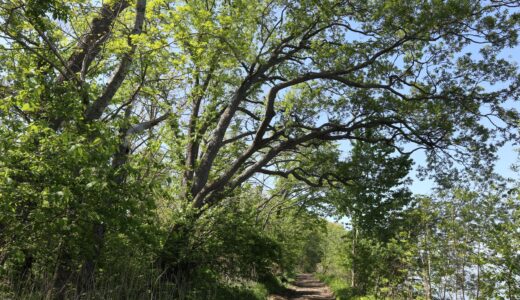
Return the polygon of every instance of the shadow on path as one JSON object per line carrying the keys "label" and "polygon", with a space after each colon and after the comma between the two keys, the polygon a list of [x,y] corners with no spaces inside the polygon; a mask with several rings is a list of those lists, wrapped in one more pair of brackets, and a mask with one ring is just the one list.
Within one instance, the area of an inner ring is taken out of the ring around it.
{"label": "shadow on path", "polygon": [[335,300],[334,295],[326,285],[318,280],[311,274],[301,274],[297,276],[297,277],[295,282],[289,287],[284,295],[273,295],[268,298],[271,300]]}

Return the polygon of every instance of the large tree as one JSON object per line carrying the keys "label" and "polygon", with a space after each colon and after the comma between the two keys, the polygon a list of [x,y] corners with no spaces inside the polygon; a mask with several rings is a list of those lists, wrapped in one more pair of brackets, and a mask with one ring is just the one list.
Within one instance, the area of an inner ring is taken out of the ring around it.
{"label": "large tree", "polygon": [[[48,205],[43,194],[66,190],[67,201],[59,210],[68,220],[81,218],[78,204],[89,203],[99,214],[88,219],[84,227],[93,232],[82,267],[83,281],[89,282],[101,251],[110,219],[128,217],[128,211],[118,205],[134,195],[129,187],[142,183],[139,176],[132,175],[130,165],[139,163],[135,158],[166,162],[176,197],[195,209],[195,217],[231,194],[236,188],[259,175],[294,177],[312,185],[332,185],[356,180],[348,168],[311,171],[300,158],[308,150],[342,140],[344,149],[354,142],[383,145],[404,156],[419,149],[426,151],[430,168],[440,172],[454,162],[487,172],[499,143],[515,137],[518,116],[510,103],[518,98],[519,77],[516,66],[502,57],[502,50],[516,46],[520,18],[516,11],[519,1],[360,1],[322,0],[218,1],[114,0],[101,4],[97,1],[15,1],[1,2],[1,81],[0,125],[2,144],[0,194],[8,212],[0,221],[1,228],[31,222],[29,216]],[[170,236],[165,243],[161,263],[168,269],[176,243]],[[127,186],[115,195],[105,184],[93,185],[87,180],[69,180],[87,173],[116,188]],[[73,271],[64,263],[57,280],[62,286]],[[64,262],[75,252],[58,242]],[[34,261],[27,247],[25,268]],[[83,157],[82,163],[73,163],[77,157]],[[170,235],[181,229],[175,225]],[[16,193],[23,186],[27,193]],[[93,196],[103,199],[88,202]]]}

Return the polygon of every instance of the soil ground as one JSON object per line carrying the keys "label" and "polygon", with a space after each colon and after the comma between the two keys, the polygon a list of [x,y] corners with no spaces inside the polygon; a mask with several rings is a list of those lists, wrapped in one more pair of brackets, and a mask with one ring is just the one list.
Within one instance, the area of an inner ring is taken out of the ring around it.
{"label": "soil ground", "polygon": [[283,295],[271,295],[268,300],[335,300],[335,298],[329,287],[328,287],[323,283],[315,278],[312,274],[299,274],[296,279],[295,282],[290,285],[287,290]]}

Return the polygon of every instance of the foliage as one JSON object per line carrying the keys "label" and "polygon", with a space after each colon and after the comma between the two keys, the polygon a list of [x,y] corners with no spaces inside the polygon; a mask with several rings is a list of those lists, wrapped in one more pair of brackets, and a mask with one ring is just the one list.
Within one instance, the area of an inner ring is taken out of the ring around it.
{"label": "foliage", "polygon": [[421,299],[450,299],[454,297],[477,299],[501,298],[514,299],[519,296],[517,288],[519,282],[518,257],[519,246],[517,233],[518,223],[518,188],[509,189],[497,186],[489,186],[484,190],[474,191],[467,187],[459,187],[444,191],[432,197],[417,197],[413,206],[407,208],[403,218],[392,220],[393,230],[389,239],[387,230],[383,237],[371,231],[363,230],[354,223],[351,230],[346,230],[330,223],[321,271],[323,280],[329,283],[341,299],[349,299],[353,296],[374,296],[380,298]]}
{"label": "foliage", "polygon": [[[320,263],[355,269],[353,277],[357,292],[399,297],[415,287],[409,272],[417,263],[411,258],[429,243],[418,243],[434,225],[445,230],[449,241],[464,240],[468,247],[484,243],[475,232],[457,227],[458,222],[477,222],[466,212],[483,204],[482,219],[498,220],[486,234],[486,249],[497,254],[495,271],[482,264],[482,277],[497,274],[496,284],[479,285],[479,295],[515,294],[516,255],[507,245],[514,229],[517,215],[509,215],[516,201],[488,203],[451,190],[458,205],[431,206],[438,219],[429,219],[422,202],[415,202],[406,186],[413,151],[423,151],[428,164],[422,175],[443,179],[457,170],[490,178],[497,147],[518,137],[518,113],[514,108],[520,89],[517,66],[502,55],[518,44],[519,14],[517,1],[476,1],[214,0],[171,1],[167,0],[16,0],[0,2],[0,289],[10,299],[34,294],[36,298],[109,297],[120,294],[127,298],[196,297],[198,278],[209,281],[206,292],[215,287],[217,295],[266,293],[252,282],[265,281],[266,286],[275,286],[273,276],[286,280],[298,271],[314,271]],[[450,266],[437,278],[455,280],[457,284],[433,282],[453,292],[471,290],[460,280],[461,258],[471,258],[473,266],[481,266],[481,258],[468,255],[468,249],[439,243],[435,247],[450,247]],[[354,226],[345,241],[334,239],[357,252],[351,256],[329,242],[323,215],[348,215]],[[414,222],[422,222],[425,232],[412,232]],[[254,288],[234,287],[237,282]]]}

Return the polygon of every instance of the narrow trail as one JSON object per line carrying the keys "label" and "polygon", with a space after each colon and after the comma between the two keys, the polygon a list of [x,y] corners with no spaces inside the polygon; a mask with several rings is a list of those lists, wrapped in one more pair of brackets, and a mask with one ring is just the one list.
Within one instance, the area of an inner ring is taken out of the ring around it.
{"label": "narrow trail", "polygon": [[335,300],[334,296],[330,289],[323,283],[315,278],[312,274],[301,274],[297,276],[296,280],[288,289],[284,295],[273,295],[269,297],[269,300]]}

